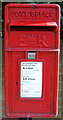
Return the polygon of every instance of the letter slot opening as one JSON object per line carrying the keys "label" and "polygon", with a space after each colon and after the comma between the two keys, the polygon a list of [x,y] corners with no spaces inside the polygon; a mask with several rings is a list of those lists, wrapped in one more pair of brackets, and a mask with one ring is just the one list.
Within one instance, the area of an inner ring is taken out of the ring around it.
{"label": "letter slot opening", "polygon": [[54,26],[10,26],[10,31],[56,31],[56,28],[58,27]]}

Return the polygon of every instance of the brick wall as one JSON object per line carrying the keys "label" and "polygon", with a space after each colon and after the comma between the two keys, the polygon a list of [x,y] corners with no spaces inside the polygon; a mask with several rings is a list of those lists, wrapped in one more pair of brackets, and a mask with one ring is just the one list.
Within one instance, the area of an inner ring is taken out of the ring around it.
{"label": "brick wall", "polygon": [[2,112],[2,39],[1,35],[2,31],[2,12],[1,1],[0,4],[0,118],[1,120]]}
{"label": "brick wall", "polygon": [[[5,84],[4,69],[5,68],[4,59],[5,55],[4,57],[4,24],[2,26],[2,23],[4,23],[4,9],[5,4],[3,2],[1,6],[1,1],[0,3],[0,120],[2,115],[3,118],[7,118],[5,114],[5,92],[4,88]],[[59,72],[60,70],[59,77],[59,89],[58,92],[59,90],[58,97],[59,95],[58,100],[58,116],[55,118],[49,119],[52,120],[59,120],[63,118],[63,95],[62,97],[63,89],[63,39],[61,39],[61,40],[60,44],[61,42],[60,49],[61,47],[60,56],[60,62],[59,69],[60,67]],[[35,120],[50,120],[46,118],[47,119],[32,119]],[[9,118],[6,120],[11,120]],[[2,114],[1,116],[1,112],[2,110]],[[2,31],[2,35],[1,33]],[[2,106],[1,104],[2,102]],[[18,120],[17,118],[16,120]]]}

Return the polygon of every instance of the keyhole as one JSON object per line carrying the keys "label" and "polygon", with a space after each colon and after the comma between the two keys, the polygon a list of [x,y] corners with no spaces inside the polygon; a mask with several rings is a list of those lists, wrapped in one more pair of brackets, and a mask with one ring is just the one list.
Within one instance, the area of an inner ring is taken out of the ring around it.
{"label": "keyhole", "polygon": [[16,86],[18,83],[19,82],[16,82]]}

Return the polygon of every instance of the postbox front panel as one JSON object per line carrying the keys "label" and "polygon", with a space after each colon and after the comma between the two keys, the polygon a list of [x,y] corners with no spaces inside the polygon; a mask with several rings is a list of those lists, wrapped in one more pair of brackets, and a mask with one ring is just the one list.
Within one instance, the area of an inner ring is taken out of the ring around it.
{"label": "postbox front panel", "polygon": [[40,4],[35,5],[31,4],[32,5],[26,4],[28,5],[16,4],[8,4],[5,9],[5,85],[6,105],[6,112],[8,116],[13,117],[52,117],[56,115],[57,113],[57,104],[58,98],[57,94],[58,86],[58,67],[59,49],[59,21],[58,23],[59,17],[59,7],[56,5],[38,5]]}

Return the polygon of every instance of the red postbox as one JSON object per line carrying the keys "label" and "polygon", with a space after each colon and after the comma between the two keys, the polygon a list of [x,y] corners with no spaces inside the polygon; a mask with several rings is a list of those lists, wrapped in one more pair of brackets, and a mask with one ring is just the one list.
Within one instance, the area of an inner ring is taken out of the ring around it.
{"label": "red postbox", "polygon": [[58,79],[59,59],[59,42],[60,30],[59,32],[60,26],[59,27],[60,17],[60,9],[58,5],[54,4],[7,4],[5,8],[5,87],[6,107],[6,114],[10,117],[32,117],[30,118],[37,117],[53,117],[57,115],[58,97]]}

